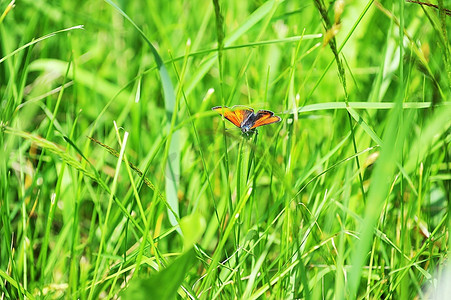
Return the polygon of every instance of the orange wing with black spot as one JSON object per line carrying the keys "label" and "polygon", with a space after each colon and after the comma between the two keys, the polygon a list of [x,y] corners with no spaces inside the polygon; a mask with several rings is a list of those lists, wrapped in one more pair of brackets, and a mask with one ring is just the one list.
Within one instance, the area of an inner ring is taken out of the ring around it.
{"label": "orange wing with black spot", "polygon": [[259,110],[255,121],[251,129],[253,129],[257,127],[274,123],[281,121],[281,118],[277,116],[274,116],[274,114],[272,111],[264,110]]}
{"label": "orange wing with black spot", "polygon": [[242,123],[249,115],[249,114],[253,114],[253,110],[248,108],[233,109],[235,108],[235,106],[231,109],[225,106],[224,107],[220,106],[216,106],[211,109],[221,114],[225,118],[236,126],[240,128]]}

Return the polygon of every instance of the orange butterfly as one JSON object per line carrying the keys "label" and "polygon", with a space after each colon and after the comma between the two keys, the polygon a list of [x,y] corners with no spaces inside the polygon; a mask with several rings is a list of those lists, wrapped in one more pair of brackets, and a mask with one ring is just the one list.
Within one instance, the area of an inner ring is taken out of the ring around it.
{"label": "orange butterfly", "polygon": [[243,133],[253,132],[257,127],[274,123],[281,121],[280,117],[274,115],[273,111],[264,110],[260,110],[255,114],[253,108],[248,108],[244,106],[233,106],[231,109],[225,106],[216,106],[211,109],[221,114],[225,118],[231,122],[236,126],[240,128]]}

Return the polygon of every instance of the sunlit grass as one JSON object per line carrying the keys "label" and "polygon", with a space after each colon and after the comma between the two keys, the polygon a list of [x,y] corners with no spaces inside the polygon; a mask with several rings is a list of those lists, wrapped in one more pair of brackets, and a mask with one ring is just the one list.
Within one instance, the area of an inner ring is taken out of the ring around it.
{"label": "sunlit grass", "polygon": [[[446,267],[449,242],[450,149],[451,133],[450,60],[446,11],[433,7],[422,8],[419,4],[383,1],[325,3],[318,1],[300,4],[292,1],[244,2],[105,2],[86,3],[33,1],[0,3],[0,285],[3,299],[64,298],[91,299],[104,298],[164,298],[312,299],[385,298],[406,299],[431,297]],[[258,134],[246,136],[210,108],[224,106],[242,105],[274,111],[283,121],[258,128]]]}

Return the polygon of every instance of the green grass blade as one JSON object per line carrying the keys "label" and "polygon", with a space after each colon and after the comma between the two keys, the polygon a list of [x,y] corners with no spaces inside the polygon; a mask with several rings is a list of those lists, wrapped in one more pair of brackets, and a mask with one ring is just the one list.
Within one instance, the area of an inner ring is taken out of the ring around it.
{"label": "green grass blade", "polygon": [[156,62],[159,71],[162,84],[166,111],[168,119],[167,128],[169,130],[168,149],[168,154],[172,157],[167,157],[166,172],[166,199],[171,209],[168,212],[169,217],[171,224],[175,226],[178,224],[179,214],[178,200],[177,196],[180,172],[180,147],[179,143],[180,135],[179,131],[172,132],[172,128],[177,125],[176,106],[176,102],[173,85],[166,67],[156,49],[144,33],[133,21],[126,13],[110,0],[104,0],[132,24],[135,29],[139,32],[141,36],[146,42],[150,48]]}

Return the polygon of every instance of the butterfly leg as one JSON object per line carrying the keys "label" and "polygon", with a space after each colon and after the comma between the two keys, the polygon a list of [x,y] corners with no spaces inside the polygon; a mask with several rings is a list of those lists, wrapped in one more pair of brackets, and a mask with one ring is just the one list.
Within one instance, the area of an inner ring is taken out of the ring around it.
{"label": "butterfly leg", "polygon": [[252,129],[246,132],[243,132],[243,136],[247,138],[245,139],[251,139],[255,134],[255,137],[258,133],[257,129]]}

